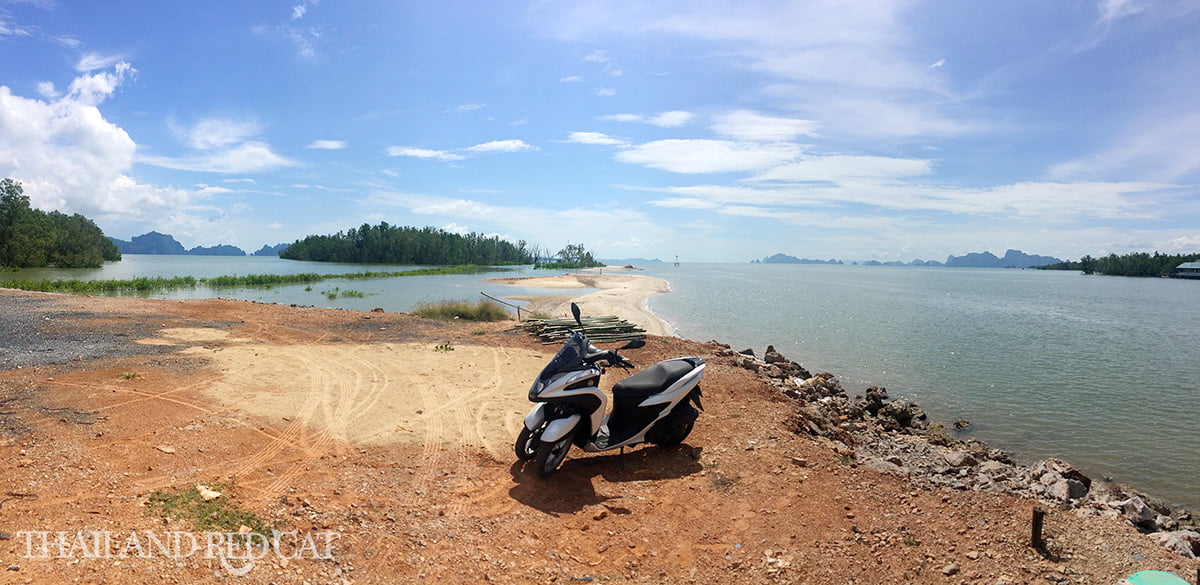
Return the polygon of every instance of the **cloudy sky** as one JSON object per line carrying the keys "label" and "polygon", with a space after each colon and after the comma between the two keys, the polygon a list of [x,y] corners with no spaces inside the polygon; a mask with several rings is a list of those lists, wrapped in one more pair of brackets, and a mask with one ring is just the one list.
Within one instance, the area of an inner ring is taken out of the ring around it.
{"label": "cloudy sky", "polygon": [[580,242],[600,256],[743,262],[777,252],[812,258],[911,260],[1011,248],[1066,258],[1144,250],[1200,252],[1200,2],[1193,0],[807,1],[445,0],[140,1],[0,0],[0,175],[21,181],[36,206],[91,216],[107,234],[125,239],[152,230],[173,234],[187,247],[229,243],[248,249],[380,221],[501,235],[554,249]]}

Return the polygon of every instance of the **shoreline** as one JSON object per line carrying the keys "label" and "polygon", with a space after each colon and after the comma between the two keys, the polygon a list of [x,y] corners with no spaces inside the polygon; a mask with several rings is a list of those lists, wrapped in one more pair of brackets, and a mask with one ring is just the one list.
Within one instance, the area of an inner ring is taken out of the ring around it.
{"label": "shoreline", "polygon": [[553,276],[539,276],[486,279],[487,281],[515,286],[553,290],[600,289],[583,294],[514,295],[506,299],[528,302],[523,309],[535,313],[541,313],[551,317],[570,317],[570,303],[577,303],[585,315],[615,315],[646,330],[647,334],[668,337],[677,337],[674,328],[666,321],[649,309],[648,299],[655,294],[671,292],[670,284],[664,279],[645,275],[592,272],[579,272]]}

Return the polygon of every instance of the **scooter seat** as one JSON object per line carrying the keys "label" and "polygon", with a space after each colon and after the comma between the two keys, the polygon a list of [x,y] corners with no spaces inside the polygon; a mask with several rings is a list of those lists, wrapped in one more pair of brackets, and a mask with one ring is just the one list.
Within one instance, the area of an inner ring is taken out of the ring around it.
{"label": "scooter seat", "polygon": [[613,388],[613,395],[618,398],[644,398],[663,390],[683,377],[696,367],[687,360],[677,359],[658,363],[615,384]]}

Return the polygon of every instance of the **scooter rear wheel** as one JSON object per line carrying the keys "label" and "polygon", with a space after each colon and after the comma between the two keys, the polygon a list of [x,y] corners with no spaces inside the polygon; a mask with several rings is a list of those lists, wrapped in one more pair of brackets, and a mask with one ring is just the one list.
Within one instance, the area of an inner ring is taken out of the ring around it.
{"label": "scooter rear wheel", "polygon": [[564,460],[572,444],[573,433],[568,433],[565,437],[553,442],[540,442],[537,448],[537,452],[534,461],[536,471],[539,477],[547,477],[556,471]]}
{"label": "scooter rear wheel", "polygon": [[540,441],[541,429],[535,432],[523,426],[515,442],[514,448],[515,453],[519,460],[526,461],[534,459],[541,443]]}

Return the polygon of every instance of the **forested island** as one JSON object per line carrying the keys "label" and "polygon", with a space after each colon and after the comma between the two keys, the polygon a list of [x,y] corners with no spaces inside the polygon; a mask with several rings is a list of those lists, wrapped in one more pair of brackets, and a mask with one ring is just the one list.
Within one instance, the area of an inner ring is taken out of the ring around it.
{"label": "forested island", "polygon": [[1066,261],[1038,267],[1049,270],[1076,270],[1088,274],[1098,273],[1104,275],[1144,277],[1155,277],[1170,276],[1181,263],[1200,261],[1200,254],[1180,254],[1174,255],[1162,254],[1156,251],[1153,255],[1143,252],[1120,255],[1113,254],[1100,258],[1096,258],[1086,255],[1076,262]]}
{"label": "forested island", "polygon": [[120,260],[121,254],[117,248],[91,220],[79,214],[69,215],[56,211],[45,212],[31,207],[30,198],[24,194],[22,184],[7,177],[0,181],[0,266],[18,268],[54,266],[68,268],[93,268],[101,266],[104,261]]}
{"label": "forested island", "polygon": [[392,226],[382,222],[375,226],[368,224],[332,235],[311,235],[292,244],[280,253],[281,258],[295,260],[356,263],[423,265],[457,265],[472,264],[489,266],[533,263],[534,254],[523,240],[515,244],[497,237],[473,233],[462,235],[431,227],[423,228]]}

